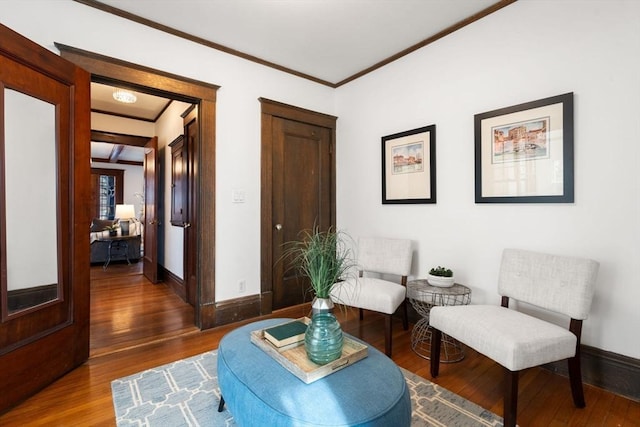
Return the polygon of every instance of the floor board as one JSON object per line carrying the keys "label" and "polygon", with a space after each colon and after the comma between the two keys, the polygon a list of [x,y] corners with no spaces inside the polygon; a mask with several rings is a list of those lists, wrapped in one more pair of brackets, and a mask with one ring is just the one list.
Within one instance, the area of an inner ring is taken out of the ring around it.
{"label": "floor board", "polygon": [[[163,284],[154,285],[142,278],[138,265],[112,264],[104,272],[100,266],[92,268],[91,357],[84,365],[68,374],[12,410],[0,416],[0,426],[46,425],[51,426],[115,426],[110,386],[111,380],[216,348],[223,335],[247,321],[200,332],[193,324],[193,309],[178,298]],[[585,385],[586,409],[575,409],[571,400],[568,379],[540,368],[533,368],[522,374],[520,381],[518,422],[520,426],[611,426],[640,427],[640,404],[592,386]],[[502,415],[502,369],[485,357],[467,348],[465,360],[451,364],[441,364],[440,375],[434,382],[498,414]],[[384,317],[366,312],[363,322],[358,319],[357,310],[337,311],[343,330],[363,339],[380,350],[384,350]],[[404,332],[400,321],[394,321],[393,358],[397,364],[429,380],[429,363],[411,350],[410,330]],[[308,306],[299,306],[282,310],[266,317],[300,317],[308,314]]]}

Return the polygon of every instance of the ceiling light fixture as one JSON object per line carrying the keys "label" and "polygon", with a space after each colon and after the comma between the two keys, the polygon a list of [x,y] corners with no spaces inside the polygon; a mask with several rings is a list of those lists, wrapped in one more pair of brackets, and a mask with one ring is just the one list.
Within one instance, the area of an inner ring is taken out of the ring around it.
{"label": "ceiling light fixture", "polygon": [[137,99],[136,95],[133,92],[122,89],[115,89],[113,93],[113,98],[117,101],[124,103],[129,104],[135,103]]}

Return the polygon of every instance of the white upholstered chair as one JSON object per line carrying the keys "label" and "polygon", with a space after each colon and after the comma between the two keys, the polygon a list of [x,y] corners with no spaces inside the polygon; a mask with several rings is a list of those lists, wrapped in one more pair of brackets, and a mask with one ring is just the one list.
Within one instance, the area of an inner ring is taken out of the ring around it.
{"label": "white upholstered chair", "polygon": [[[412,248],[411,241],[402,239],[372,238],[358,239],[358,278],[352,278],[336,284],[332,289],[331,298],[336,303],[359,308],[360,320],[363,320],[363,310],[370,310],[386,314],[385,325],[385,354],[391,358],[392,348],[392,336],[391,332],[392,316],[401,304],[403,308],[403,326],[406,331],[408,327],[406,296],[406,287],[407,277],[410,273],[412,258]],[[389,280],[387,275],[399,276],[400,284]]]}
{"label": "white upholstered chair", "polygon": [[[497,362],[505,368],[504,385],[504,423],[506,427],[516,425],[519,371],[551,362],[568,359],[570,382],[575,407],[585,407],[580,364],[580,341],[582,321],[587,318],[592,301],[599,264],[593,260],[545,254],[515,249],[507,249],[503,251],[498,284],[498,292],[502,297],[502,305],[478,305],[435,307],[430,311],[430,325],[434,328],[432,342],[431,365],[431,375],[437,378],[439,371],[439,357],[442,333],[447,334]],[[569,324],[568,329],[530,315],[508,308],[510,299],[522,302],[566,316]]]}

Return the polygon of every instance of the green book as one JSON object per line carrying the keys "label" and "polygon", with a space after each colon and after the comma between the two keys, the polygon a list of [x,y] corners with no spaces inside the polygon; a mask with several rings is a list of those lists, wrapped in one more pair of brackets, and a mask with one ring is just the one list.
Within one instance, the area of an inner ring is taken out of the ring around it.
{"label": "green book", "polygon": [[304,340],[304,338],[307,326],[303,321],[293,321],[287,323],[281,324],[264,330],[264,337],[276,347],[281,347]]}

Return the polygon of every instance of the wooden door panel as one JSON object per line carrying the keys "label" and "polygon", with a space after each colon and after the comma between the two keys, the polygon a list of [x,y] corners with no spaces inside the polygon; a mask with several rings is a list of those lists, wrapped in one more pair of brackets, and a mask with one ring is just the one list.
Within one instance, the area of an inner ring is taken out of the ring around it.
{"label": "wooden door panel", "polygon": [[158,192],[158,158],[157,154],[158,142],[157,137],[153,137],[145,146],[144,171],[145,191],[145,212],[144,216],[145,220],[143,233],[144,238],[143,273],[152,283],[158,283],[157,239],[159,222],[157,216]]}
{"label": "wooden door panel", "polygon": [[186,205],[187,197],[186,189],[187,187],[187,168],[186,151],[184,141],[184,135],[179,135],[169,146],[171,150],[171,217],[170,221],[173,226],[178,226],[183,227],[188,220],[187,203]]}
{"label": "wooden door panel", "polygon": [[301,230],[309,230],[316,226],[325,231],[331,224],[331,196],[332,192],[331,153],[331,133],[329,129],[296,121],[278,118],[274,118],[273,125],[273,219],[280,227],[274,227],[273,248],[273,258],[277,260],[273,282],[273,309],[285,307],[308,301],[312,298],[306,278],[299,276],[297,271],[282,259],[283,244],[299,239]]}
{"label": "wooden door panel", "polygon": [[[5,203],[8,190],[17,183],[5,178],[6,169],[0,166],[0,211],[0,230],[2,278],[0,313],[0,365],[3,373],[0,383],[0,412],[25,399],[86,360],[89,353],[88,323],[89,319],[89,242],[87,236],[90,220],[90,194],[89,151],[90,145],[89,74],[0,24],[0,164],[5,165],[5,147],[13,142],[5,139],[7,105],[4,95],[10,90],[54,106],[55,135],[51,135],[51,142],[55,147],[55,154],[49,161],[54,162],[55,190],[48,193],[38,192],[38,183],[33,184],[29,196],[33,198],[54,197],[55,215],[54,246],[57,282],[28,288],[34,295],[43,289],[57,288],[52,298],[15,311],[9,310],[9,302],[16,288],[8,284],[7,270],[11,268],[7,258],[16,255],[8,252],[7,239],[12,238],[6,227],[7,215],[13,208]],[[35,270],[44,266],[45,260],[35,257],[29,261]],[[24,167],[38,168],[35,158],[26,157],[29,161]],[[19,145],[11,149],[27,150]],[[38,177],[38,171],[34,169],[34,177]],[[37,224],[33,224],[33,231],[37,230]]]}
{"label": "wooden door panel", "polygon": [[184,231],[184,273],[186,293],[186,299],[189,304],[196,306],[198,300],[197,287],[197,274],[198,248],[197,244],[199,219],[197,218],[198,212],[198,178],[197,155],[199,148],[199,126],[197,118],[198,108],[193,108],[190,113],[185,118],[185,130],[188,172],[187,185],[187,193],[188,205],[187,209],[188,221]]}

